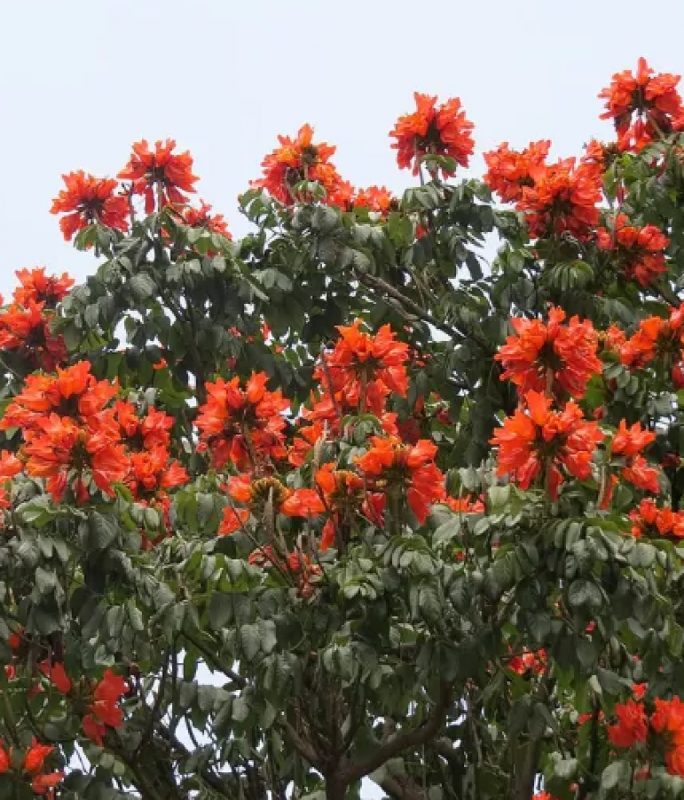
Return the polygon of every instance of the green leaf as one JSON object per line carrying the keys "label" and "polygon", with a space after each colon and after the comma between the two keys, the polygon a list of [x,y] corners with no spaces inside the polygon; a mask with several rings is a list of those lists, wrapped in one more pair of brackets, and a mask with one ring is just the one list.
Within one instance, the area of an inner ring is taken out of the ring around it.
{"label": "green leaf", "polygon": [[591,581],[584,579],[578,579],[573,581],[568,590],[568,601],[571,606],[577,608],[587,606],[593,609],[597,609],[601,607],[603,602],[603,597],[601,591],[597,585]]}
{"label": "green leaf", "polygon": [[140,301],[144,301],[156,293],[157,289],[156,283],[148,273],[139,273],[131,277],[127,284],[135,300]]}
{"label": "green leaf", "polygon": [[220,592],[214,592],[210,598],[208,606],[208,617],[210,626],[214,630],[221,630],[233,617],[233,605],[231,595]]}
{"label": "green leaf", "polygon": [[626,787],[630,779],[631,769],[629,763],[623,760],[617,760],[608,765],[603,771],[601,778],[601,788],[605,790],[609,790],[619,786]]}
{"label": "green leaf", "polygon": [[242,625],[239,631],[239,639],[243,654],[248,661],[252,661],[260,650],[260,631],[258,623]]}

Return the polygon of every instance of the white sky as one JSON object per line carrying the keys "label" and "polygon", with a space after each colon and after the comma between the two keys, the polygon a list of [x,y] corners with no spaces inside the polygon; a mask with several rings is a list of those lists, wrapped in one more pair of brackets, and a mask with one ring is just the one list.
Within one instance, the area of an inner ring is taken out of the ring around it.
{"label": "white sky", "polygon": [[[246,230],[236,211],[236,197],[259,172],[261,157],[274,148],[277,133],[293,134],[304,121],[315,125],[317,137],[339,146],[335,161],[343,176],[359,186],[378,182],[400,191],[410,178],[397,170],[387,134],[398,115],[413,109],[412,91],[460,97],[474,126],[478,154],[505,140],[522,147],[531,139],[552,138],[556,156],[574,155],[591,136],[608,139],[612,128],[598,119],[601,107],[596,95],[615,71],[633,67],[641,54],[658,70],[684,73],[684,3],[680,0],[450,0],[434,0],[430,3],[401,0],[99,0],[0,0],[0,221],[0,292],[7,297],[12,288],[15,268],[41,265],[82,278],[93,265],[92,255],[75,253],[62,239],[56,218],[47,213],[65,172],[81,168],[100,176],[113,175],[125,164],[133,140],[172,137],[194,154],[201,196],[226,215],[233,232]],[[480,174],[479,156],[473,170]]]}
{"label": "white sky", "polygon": [[681,45],[684,11],[682,0],[571,0],[491,0],[420,3],[395,0],[328,2],[312,0],[8,0],[0,3],[0,89],[2,176],[0,183],[0,292],[8,295],[15,268],[43,265],[81,277],[93,266],[92,255],[75,253],[63,240],[48,206],[61,186],[61,173],[81,168],[99,175],[113,175],[126,162],[133,140],[172,137],[194,154],[201,196],[225,214],[234,232],[246,230],[236,211],[236,197],[259,172],[260,158],[274,147],[277,133],[294,133],[305,120],[315,125],[317,137],[338,145],[335,161],[343,175],[356,184],[385,183],[398,191],[410,178],[397,170],[387,134],[399,114],[411,110],[413,89],[448,97],[459,95],[475,127],[478,154],[507,138],[513,146],[524,146],[530,139],[552,138],[556,155],[573,155],[592,134],[610,138],[610,125],[597,119],[601,109],[596,94],[616,70],[634,66],[642,54],[660,71],[684,72],[684,55]]}

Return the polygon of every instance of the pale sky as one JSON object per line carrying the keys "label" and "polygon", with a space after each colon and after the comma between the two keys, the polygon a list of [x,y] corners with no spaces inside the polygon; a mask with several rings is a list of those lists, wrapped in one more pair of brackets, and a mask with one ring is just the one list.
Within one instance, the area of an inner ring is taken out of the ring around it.
{"label": "pale sky", "polygon": [[[503,0],[408,2],[404,0],[316,0],[0,0],[0,147],[2,174],[0,181],[0,292],[6,297],[14,286],[14,269],[41,265],[82,278],[94,264],[92,255],[76,253],[61,237],[57,218],[48,213],[51,201],[61,187],[60,174],[81,168],[100,176],[112,176],[126,163],[133,140],[173,137],[194,155],[200,195],[226,216],[233,232],[245,232],[245,223],[238,217],[236,197],[260,171],[260,160],[275,146],[277,133],[293,134],[304,121],[315,126],[317,137],[339,146],[334,160],[344,177],[356,185],[385,184],[398,191],[409,183],[409,174],[398,171],[387,134],[398,115],[413,110],[413,90],[461,99],[472,122],[478,154],[507,139],[515,148],[541,138],[552,138],[555,156],[575,155],[590,137],[611,138],[610,125],[597,119],[602,107],[596,95],[616,71],[634,67],[642,54],[656,70],[684,73],[684,2],[677,0]],[[472,173],[482,172],[479,154]]]}
{"label": "pale sky", "polygon": [[[335,161],[342,174],[354,184],[384,183],[398,191],[409,183],[409,174],[398,171],[387,134],[398,115],[413,109],[412,91],[460,97],[473,123],[478,154],[506,139],[514,146],[524,146],[531,139],[552,138],[556,156],[574,155],[591,135],[610,138],[610,125],[597,119],[601,104],[595,96],[616,70],[633,67],[642,54],[660,71],[684,72],[681,38],[684,25],[684,2],[621,0],[492,0],[419,3],[402,0],[349,0],[345,3],[305,0],[6,0],[0,3],[0,88],[2,175],[0,183],[0,292],[7,296],[17,267],[44,265],[82,277],[93,264],[92,255],[76,253],[62,240],[55,217],[47,213],[65,172],[82,168],[99,176],[114,175],[125,163],[133,140],[172,137],[194,154],[201,196],[226,215],[233,232],[245,232],[245,223],[236,212],[236,197],[259,172],[261,157],[275,146],[277,133],[293,134],[304,121],[315,125],[317,137],[339,146]],[[479,155],[472,170],[481,173]]]}

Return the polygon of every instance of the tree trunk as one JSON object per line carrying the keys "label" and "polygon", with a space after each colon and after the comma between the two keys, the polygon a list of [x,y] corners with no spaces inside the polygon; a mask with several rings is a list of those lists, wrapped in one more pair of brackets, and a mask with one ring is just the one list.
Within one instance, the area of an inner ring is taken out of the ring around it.
{"label": "tree trunk", "polygon": [[515,800],[531,800],[534,793],[534,788],[535,780],[538,770],[538,761],[539,747],[540,743],[538,739],[531,739],[519,748],[515,776],[515,783],[514,796]]}
{"label": "tree trunk", "polygon": [[326,795],[326,800],[345,800],[346,797],[347,785],[338,775],[332,774],[334,775],[326,776],[326,783],[325,787]]}

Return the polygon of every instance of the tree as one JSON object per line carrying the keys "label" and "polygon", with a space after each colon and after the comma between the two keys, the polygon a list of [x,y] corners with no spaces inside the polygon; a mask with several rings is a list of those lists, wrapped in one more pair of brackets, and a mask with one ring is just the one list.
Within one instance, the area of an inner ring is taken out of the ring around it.
{"label": "tree", "polygon": [[416,110],[400,118],[391,134],[399,163],[420,180],[399,199],[383,187],[355,190],[336,172],[333,147],[316,141],[308,124],[264,159],[262,176],[240,200],[253,232],[234,242],[222,216],[191,200],[197,180],[189,153],[178,153],[174,142],[138,143],[116,180],[72,172],[52,205],[64,235],[101,262],[82,286],[40,269],[18,271],[19,286],[0,312],[2,407],[0,582],[0,797],[85,800],[215,798],[355,797],[367,776],[396,799],[671,798],[684,788],[683,539],[684,307],[678,298],[684,279],[684,109],[672,74],[655,74],[642,59],[636,72],[617,73],[601,95],[617,141],[588,143],[581,157],[550,161],[548,140],[487,152],[485,181],[453,179],[473,154],[472,126],[459,102],[415,94]]}

